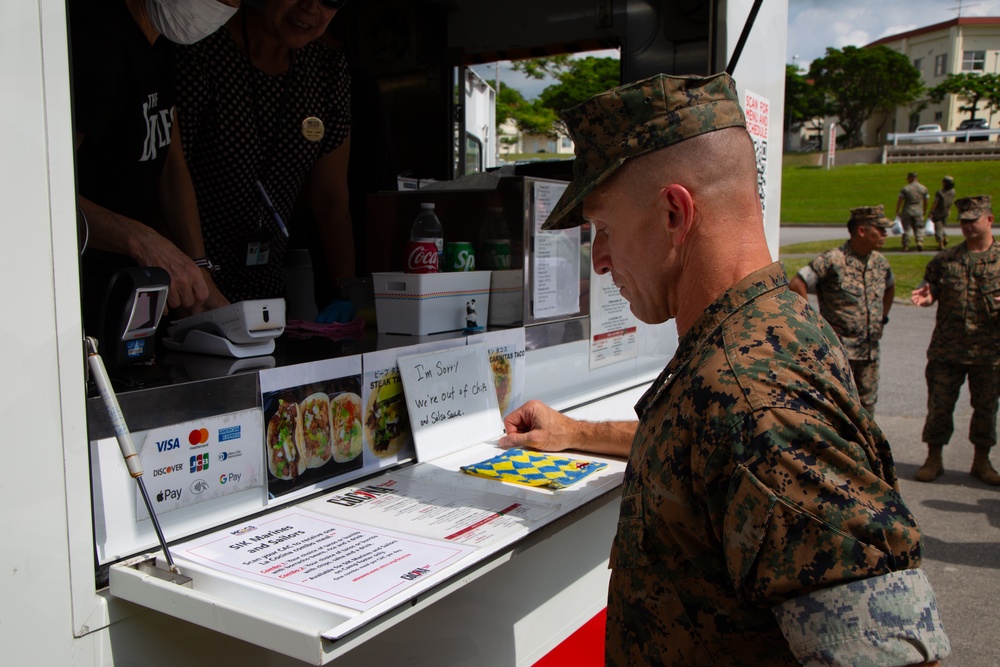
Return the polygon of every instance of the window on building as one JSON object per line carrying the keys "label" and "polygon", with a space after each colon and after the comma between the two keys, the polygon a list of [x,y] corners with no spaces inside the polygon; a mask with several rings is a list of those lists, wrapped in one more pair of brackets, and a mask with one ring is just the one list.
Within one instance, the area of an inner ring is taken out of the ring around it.
{"label": "window on building", "polygon": [[561,140],[561,147],[565,149],[573,147],[572,146],[572,142],[570,138],[568,137],[563,137]]}
{"label": "window on building", "polygon": [[907,131],[911,133],[914,132],[917,126],[920,125],[920,117],[919,113],[915,113],[910,115],[908,123],[908,129]]}
{"label": "window on building", "polygon": [[985,51],[964,51],[963,56],[962,71],[983,71],[985,68]]}
{"label": "window on building", "polygon": [[917,70],[922,72],[922,64],[923,58],[918,58],[913,60],[913,65]]}
{"label": "window on building", "polygon": [[937,121],[941,121],[943,118],[943,112],[941,111],[936,111],[934,115],[934,120]]}
{"label": "window on building", "polygon": [[942,76],[946,74],[947,64],[947,54],[936,55],[935,59],[934,76]]}

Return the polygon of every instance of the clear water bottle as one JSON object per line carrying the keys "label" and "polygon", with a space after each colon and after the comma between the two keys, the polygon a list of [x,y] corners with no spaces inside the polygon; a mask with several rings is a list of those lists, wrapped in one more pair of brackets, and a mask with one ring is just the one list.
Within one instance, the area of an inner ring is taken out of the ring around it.
{"label": "clear water bottle", "polygon": [[[406,272],[419,273],[441,271],[444,265],[444,249],[443,228],[441,223],[434,211],[435,203],[421,203],[421,210],[414,220],[410,233],[410,245],[407,253]],[[420,244],[427,248],[426,244],[432,244],[436,247],[437,255],[434,269],[430,271],[430,262],[426,255],[416,251],[416,244]]]}
{"label": "clear water bottle", "polygon": [[491,207],[480,228],[479,235],[479,247],[477,253],[477,264],[479,268],[486,270],[503,270],[511,268],[511,253],[509,233],[502,207]]}

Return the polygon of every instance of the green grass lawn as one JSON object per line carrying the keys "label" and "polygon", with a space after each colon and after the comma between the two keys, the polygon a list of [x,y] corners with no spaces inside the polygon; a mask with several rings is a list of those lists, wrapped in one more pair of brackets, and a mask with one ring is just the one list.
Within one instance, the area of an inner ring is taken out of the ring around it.
{"label": "green grass lawn", "polygon": [[[1000,161],[920,163],[884,165],[849,165],[828,170],[813,166],[817,154],[787,154],[783,161],[781,220],[793,223],[830,224],[846,224],[851,208],[858,206],[884,204],[888,218],[894,216],[896,199],[909,171],[916,171],[933,196],[940,187],[940,180],[945,174],[955,177],[958,196],[981,194],[1000,195],[997,185],[1000,181]],[[908,298],[910,292],[922,281],[924,270],[932,254],[902,253],[900,236],[889,236],[883,250],[893,269],[897,284],[896,294],[898,298]],[[779,251],[790,278],[820,252],[841,244],[842,239],[782,246]],[[961,235],[953,209],[947,232],[952,243],[961,242]],[[927,248],[934,248],[936,243],[931,236],[926,241]]]}
{"label": "green grass lawn", "polygon": [[[851,207],[884,204],[888,218],[893,218],[899,190],[906,184],[906,173],[915,170],[932,195],[941,187],[941,178],[946,175],[954,176],[958,197],[982,194],[1000,195],[1000,161],[915,163],[882,165],[878,164],[851,165],[826,169],[809,165],[816,160],[815,154],[790,154],[784,158],[782,175],[781,219],[785,223],[846,223]],[[950,221],[955,221],[955,213],[953,209]]]}

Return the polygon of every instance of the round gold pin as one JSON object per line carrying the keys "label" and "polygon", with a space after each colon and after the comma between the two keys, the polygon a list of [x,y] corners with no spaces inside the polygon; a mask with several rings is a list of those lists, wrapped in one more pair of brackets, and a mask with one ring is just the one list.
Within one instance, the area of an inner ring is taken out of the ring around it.
{"label": "round gold pin", "polygon": [[324,137],[325,131],[325,126],[321,119],[314,116],[311,116],[304,119],[301,124],[301,132],[304,138],[312,142],[318,142]]}

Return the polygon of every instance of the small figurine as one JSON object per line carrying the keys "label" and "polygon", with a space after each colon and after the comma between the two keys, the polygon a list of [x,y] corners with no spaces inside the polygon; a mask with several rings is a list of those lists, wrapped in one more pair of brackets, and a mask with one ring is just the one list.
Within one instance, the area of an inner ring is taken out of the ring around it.
{"label": "small figurine", "polygon": [[478,319],[475,299],[466,302],[466,324],[465,331],[473,331],[480,330],[483,328],[478,325]]}

